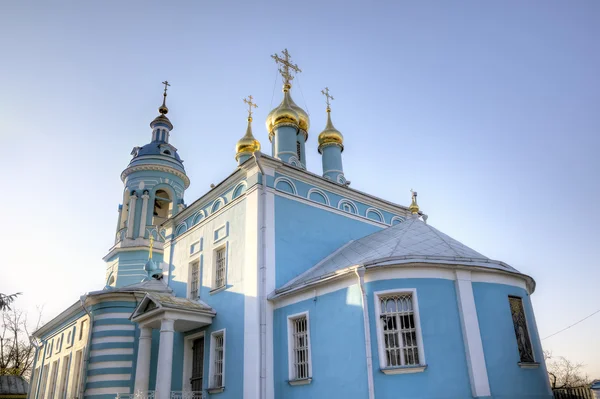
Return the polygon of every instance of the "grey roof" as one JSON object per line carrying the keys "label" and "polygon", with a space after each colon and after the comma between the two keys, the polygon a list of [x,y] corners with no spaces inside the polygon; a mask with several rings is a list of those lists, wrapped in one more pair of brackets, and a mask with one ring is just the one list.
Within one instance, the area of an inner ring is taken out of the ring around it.
{"label": "grey roof", "polygon": [[346,244],[325,258],[312,268],[287,283],[275,292],[278,293],[334,275],[344,269],[355,266],[381,266],[391,264],[422,262],[485,267],[519,273],[516,269],[502,262],[492,260],[443,233],[415,217],[394,226],[387,228]]}
{"label": "grey roof", "polygon": [[27,381],[23,378],[19,376],[9,375],[0,376],[0,396],[27,395],[28,391],[28,385]]}

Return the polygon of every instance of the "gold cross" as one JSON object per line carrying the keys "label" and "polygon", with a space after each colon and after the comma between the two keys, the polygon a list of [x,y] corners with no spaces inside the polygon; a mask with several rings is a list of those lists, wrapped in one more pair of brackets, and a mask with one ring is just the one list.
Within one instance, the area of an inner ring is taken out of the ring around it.
{"label": "gold cross", "polygon": [[291,64],[291,58],[286,48],[282,52],[283,58],[279,57],[279,55],[275,54],[271,56],[275,61],[276,63],[281,64],[279,71],[283,78],[285,84],[290,84],[294,77],[290,71],[291,70],[297,73],[302,72],[300,68],[295,64]]}
{"label": "gold cross", "polygon": [[164,85],[165,85],[164,91],[164,95],[166,98],[167,92],[167,87],[170,86],[169,82],[165,80],[165,81],[161,83]]}
{"label": "gold cross", "polygon": [[150,239],[149,252],[149,259],[152,259],[153,249],[154,239],[152,235],[150,235]]}
{"label": "gold cross", "polygon": [[250,94],[248,97],[248,99],[243,99],[244,103],[248,104],[248,118],[251,120],[253,111],[252,112],[252,107],[257,108],[257,104],[256,104],[252,102],[253,98]]}
{"label": "gold cross", "polygon": [[328,110],[330,107],[330,100],[334,100],[334,96],[333,98],[329,93],[329,90],[327,86],[326,88],[321,91],[324,96],[326,97],[326,102]]}

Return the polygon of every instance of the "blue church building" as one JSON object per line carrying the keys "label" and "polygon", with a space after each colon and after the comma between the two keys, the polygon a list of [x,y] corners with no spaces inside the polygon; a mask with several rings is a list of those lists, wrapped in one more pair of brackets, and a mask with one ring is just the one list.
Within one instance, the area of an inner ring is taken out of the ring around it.
{"label": "blue church building", "polygon": [[[190,183],[177,148],[171,144],[173,125],[167,116],[167,81],[158,116],[152,121],[150,143],[133,149],[131,161],[120,176],[124,186],[113,245],[106,255],[106,280],[33,334],[37,348],[29,395],[33,399],[110,399],[117,398],[196,399],[268,399],[321,398],[375,399],[402,398],[552,398],[530,296],[535,290],[535,281],[504,262],[488,258],[429,225],[413,191],[409,205],[400,205],[351,188],[343,169],[344,136],[332,124],[329,90],[325,88],[327,124],[317,137],[318,148],[311,148],[309,115],[292,100],[292,81],[299,70],[286,51],[273,57],[279,66],[283,82],[283,100],[266,118],[271,155],[263,153],[252,131],[253,98],[248,97],[248,130],[237,143],[232,174],[187,206],[183,196]],[[308,150],[321,153],[322,173],[309,172],[305,154]]]}

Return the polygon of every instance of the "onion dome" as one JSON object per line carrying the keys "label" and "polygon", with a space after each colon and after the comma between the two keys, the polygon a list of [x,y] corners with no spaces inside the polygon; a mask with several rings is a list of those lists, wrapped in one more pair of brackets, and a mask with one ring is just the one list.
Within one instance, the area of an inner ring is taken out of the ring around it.
{"label": "onion dome", "polygon": [[158,267],[157,266],[154,261],[150,258],[146,263],[144,268],[147,272],[151,272],[157,270]]}
{"label": "onion dome", "polygon": [[292,108],[296,111],[299,117],[299,122],[298,127],[305,132],[305,138],[308,138],[308,131],[310,126],[310,122],[309,117],[306,111],[305,111],[300,107],[297,104],[296,105],[290,95],[290,104]]}
{"label": "onion dome", "polygon": [[246,154],[251,154],[257,151],[260,151],[261,146],[259,141],[253,136],[251,127],[252,117],[247,117],[248,124],[246,133],[236,144],[236,160],[238,160],[241,155]]}
{"label": "onion dome", "polygon": [[343,152],[343,136],[340,131],[335,128],[332,123],[330,113],[331,115],[331,110],[329,106],[327,108],[327,123],[325,129],[319,134],[318,139],[319,149],[318,147],[319,153],[322,153],[322,148],[329,145],[336,145],[340,146]]}
{"label": "onion dome", "polygon": [[270,141],[274,134],[273,129],[280,124],[292,124],[299,127],[300,123],[300,116],[294,107],[299,108],[293,102],[289,93],[291,86],[290,84],[285,84],[283,88],[284,97],[280,105],[274,109],[267,115],[266,126],[269,133],[269,137]]}

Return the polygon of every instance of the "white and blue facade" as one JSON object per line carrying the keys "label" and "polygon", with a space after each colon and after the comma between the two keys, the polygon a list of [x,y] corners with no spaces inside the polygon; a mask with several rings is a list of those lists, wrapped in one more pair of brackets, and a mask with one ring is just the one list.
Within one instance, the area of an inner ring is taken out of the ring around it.
{"label": "white and blue facade", "polygon": [[289,83],[283,103],[270,114],[267,126],[274,147],[271,156],[257,152],[241,156],[242,162],[228,177],[190,205],[184,203],[184,192],[190,183],[176,148],[168,142],[173,126],[161,106],[161,115],[152,122],[152,142],[132,151],[133,158],[121,176],[125,186],[114,245],[106,256],[107,274],[98,291],[90,292],[35,333],[38,347],[29,397],[36,399],[90,398],[97,399],[131,396],[166,398],[380,398],[552,398],[530,297],[536,287],[532,278],[499,261],[491,260],[431,227],[418,208],[398,205],[350,188],[343,174],[341,133],[319,145],[323,158],[323,176],[308,172],[305,157],[309,125],[307,118],[292,101]]}

